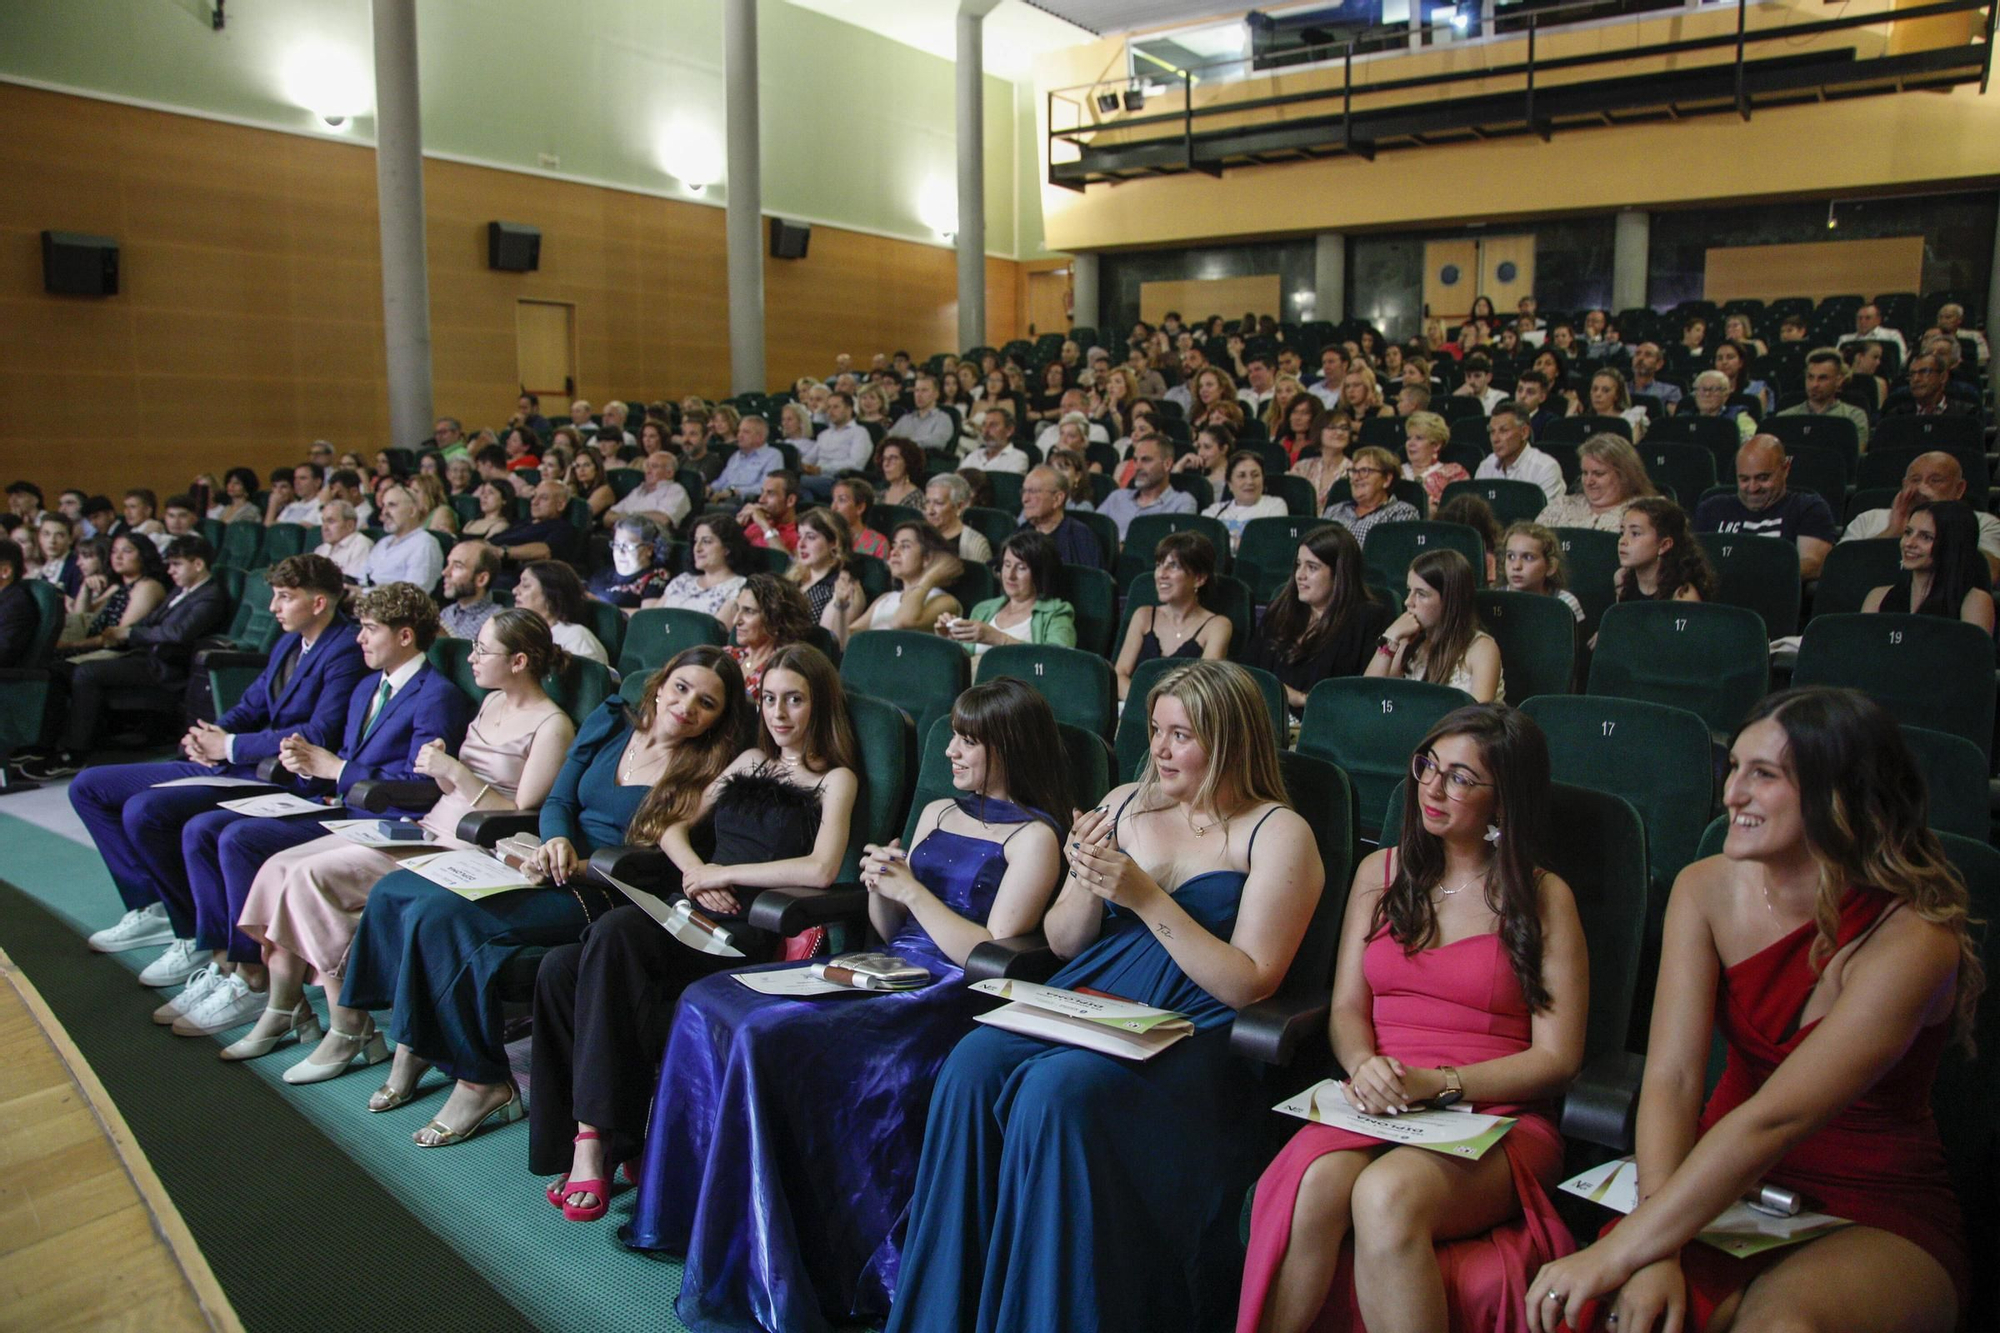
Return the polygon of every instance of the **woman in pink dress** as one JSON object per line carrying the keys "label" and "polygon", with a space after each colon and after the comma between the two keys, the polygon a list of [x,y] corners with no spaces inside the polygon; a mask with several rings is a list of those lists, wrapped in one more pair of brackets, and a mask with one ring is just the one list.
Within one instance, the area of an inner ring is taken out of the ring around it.
{"label": "woman in pink dress", "polygon": [[[1809,687],[1771,695],[1754,710],[1733,741],[1723,803],[1730,819],[1722,855],[1695,862],[1678,876],[1669,904],[1636,1133],[1639,1206],[1587,1248],[1540,1271],[1526,1295],[1530,1329],[1603,1329],[1615,1333],[1772,1329],[1944,1333],[1962,1325],[1970,1283],[1960,1209],[1932,1108],[1932,1087],[1946,1046],[1969,1040],[1984,976],[1968,924],[1968,891],[1927,824],[1926,784],[1894,717],[1857,691]],[[1740,1260],[1693,1239],[1703,1225],[1762,1181],[1788,1188],[1851,1226]],[[1715,1028],[1727,1039],[1727,1066],[1704,1108],[1702,1071]],[[1990,1189],[1991,1181],[1964,1179],[1968,1191]]]}
{"label": "woman in pink dress", "polygon": [[[537,809],[548,794],[576,731],[571,721],[543,690],[542,678],[561,669],[566,655],[555,644],[548,624],[536,612],[504,608],[482,626],[470,658],[475,683],[489,691],[455,759],[434,741],[419,756],[416,769],[434,778],[444,795],[421,822],[437,841],[390,848],[365,847],[333,834],[274,855],[258,871],[239,916],[239,929],[262,944],[269,982],[267,1010],[247,1036],[221,1051],[225,1061],[261,1057],[294,1032],[307,1041],[319,1036],[317,1019],[303,992],[309,982],[327,989],[334,1033],[361,1031],[367,1015],[346,1012],[335,1003],[350,946],[371,889],[406,857],[464,845],[453,835],[460,818],[471,810]],[[312,1082],[344,1072],[354,1052],[348,1041],[341,1061],[327,1065],[306,1059],[285,1072],[287,1082]]]}
{"label": "woman in pink dress", "polygon": [[1519,1330],[1528,1275],[1574,1248],[1549,1199],[1563,1163],[1554,1103],[1581,1065],[1588,1004],[1586,947],[1571,891],[1558,876],[1538,868],[1536,850],[1548,800],[1551,773],[1545,739],[1531,718],[1500,705],[1474,705],[1446,715],[1416,749],[1405,794],[1401,840],[1361,862],[1347,908],[1332,1000],[1331,1038],[1349,1104],[1373,1116],[1463,1102],[1479,1112],[1517,1117],[1497,1147],[1473,1162],[1313,1123],[1299,1131],[1258,1181],[1237,1333],[1293,1333],[1298,1330]]}

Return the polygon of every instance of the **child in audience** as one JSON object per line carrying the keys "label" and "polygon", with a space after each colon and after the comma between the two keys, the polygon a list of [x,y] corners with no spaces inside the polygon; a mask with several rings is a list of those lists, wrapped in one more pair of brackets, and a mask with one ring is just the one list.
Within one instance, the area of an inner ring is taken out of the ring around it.
{"label": "child in audience", "polygon": [[1506,529],[1502,543],[1506,587],[1513,591],[1554,596],[1565,604],[1580,624],[1586,613],[1579,600],[1566,589],[1566,572],[1559,540],[1553,531],[1537,523],[1520,521]]}
{"label": "child in audience", "polygon": [[1631,502],[1627,507],[1618,542],[1618,569],[1613,573],[1617,601],[1653,600],[1708,601],[1715,596],[1715,576],[1702,547],[1690,535],[1685,511],[1675,503],[1662,497],[1645,497]]}
{"label": "child in audience", "polygon": [[1479,627],[1473,595],[1474,587],[1470,564],[1455,549],[1428,552],[1413,561],[1406,576],[1405,612],[1388,627],[1364,673],[1368,676],[1422,680],[1463,690],[1480,704],[1505,701],[1501,655],[1496,642]]}

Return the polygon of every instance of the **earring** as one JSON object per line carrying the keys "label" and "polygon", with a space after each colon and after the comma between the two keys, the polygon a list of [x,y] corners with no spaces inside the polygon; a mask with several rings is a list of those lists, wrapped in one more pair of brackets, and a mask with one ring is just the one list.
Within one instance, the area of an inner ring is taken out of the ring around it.
{"label": "earring", "polygon": [[1484,836],[1484,840],[1490,843],[1497,844],[1501,837],[1501,828],[1496,824],[1489,824],[1486,832]]}

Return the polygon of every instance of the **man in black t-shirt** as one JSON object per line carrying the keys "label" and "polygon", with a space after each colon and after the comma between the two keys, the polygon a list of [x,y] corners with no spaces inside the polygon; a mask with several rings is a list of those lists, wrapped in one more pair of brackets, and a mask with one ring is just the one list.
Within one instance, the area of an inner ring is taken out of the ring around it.
{"label": "man in black t-shirt", "polygon": [[1736,459],[1737,491],[1735,495],[1717,495],[1701,503],[1694,514],[1694,529],[1699,532],[1742,533],[1775,537],[1797,543],[1802,579],[1816,578],[1837,534],[1833,513],[1824,499],[1809,492],[1790,492],[1787,487],[1790,462],[1778,437],[1757,434],[1740,446]]}

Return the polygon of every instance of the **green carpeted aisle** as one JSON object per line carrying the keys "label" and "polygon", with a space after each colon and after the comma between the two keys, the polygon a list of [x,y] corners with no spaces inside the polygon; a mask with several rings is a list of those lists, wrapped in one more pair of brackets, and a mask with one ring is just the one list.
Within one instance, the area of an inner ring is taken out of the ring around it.
{"label": "green carpeted aisle", "polygon": [[285,1085],[279,1075],[306,1052],[293,1044],[261,1060],[233,1066],[215,1058],[223,1039],[182,1039],[148,1021],[161,996],[136,984],[134,975],[157,950],[107,956],[88,952],[81,936],[116,920],[122,907],[95,850],[0,812],[0,945],[35,984],[111,1094],[176,1203],[246,1328],[368,1333],[415,1327],[443,1330],[681,1330],[672,1308],[680,1266],[628,1252],[614,1238],[631,1207],[631,1191],[620,1192],[608,1217],[588,1226],[566,1223],[546,1204],[542,1180],[527,1174],[525,1121],[448,1149],[421,1150],[408,1139],[444,1102],[445,1080],[432,1073],[419,1100],[394,1112],[371,1116],[364,1105],[387,1065],[305,1088]]}

